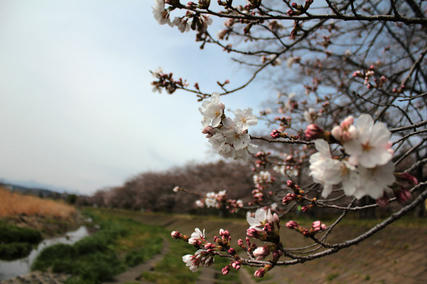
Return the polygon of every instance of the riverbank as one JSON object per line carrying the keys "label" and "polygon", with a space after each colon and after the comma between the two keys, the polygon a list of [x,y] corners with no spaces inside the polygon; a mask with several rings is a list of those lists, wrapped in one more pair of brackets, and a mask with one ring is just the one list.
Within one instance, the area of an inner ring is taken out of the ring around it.
{"label": "riverbank", "polygon": [[[427,283],[427,265],[425,240],[427,240],[427,223],[425,219],[404,218],[392,224],[369,239],[353,247],[345,249],[336,254],[320,259],[296,265],[284,267],[278,267],[269,272],[261,282],[267,284],[292,283]],[[162,214],[134,212],[123,210],[105,210],[111,214],[131,218],[141,223],[162,226],[170,231],[176,230],[188,235],[193,232],[195,227],[206,228],[208,241],[222,228],[229,230],[232,236],[233,242],[243,237],[248,227],[245,219],[223,219],[214,217],[183,215]],[[338,226],[331,237],[331,241],[339,241],[354,237],[376,224],[377,220],[346,219]],[[213,272],[210,268],[201,270],[201,274],[196,283],[221,283],[225,284],[238,283],[249,283],[247,279],[248,273],[242,270],[238,275],[222,276],[219,269],[221,265],[217,264]],[[308,240],[286,228],[281,228],[281,238],[288,247],[296,247],[306,245]],[[142,274],[142,279],[149,280],[153,283],[175,283],[155,272],[160,270],[167,271],[167,267],[159,266],[150,271]],[[305,225],[310,224],[312,220],[302,219],[297,221]],[[204,280],[200,282],[199,280],[209,274],[210,282]],[[170,244],[182,243],[169,238]],[[179,255],[177,261],[182,261]]]}
{"label": "riverbank", "polygon": [[[233,243],[244,234],[248,226],[244,219],[223,219],[214,217],[147,213],[133,211],[89,208],[84,210],[99,226],[99,231],[71,246],[67,245],[58,245],[45,250],[33,268],[39,270],[67,275],[67,284],[80,283],[132,283],[185,284],[189,283],[220,284],[255,283],[251,275],[254,271],[243,269],[236,273],[233,269],[229,275],[222,276],[220,269],[228,263],[225,259],[217,258],[213,266],[194,273],[189,270],[182,261],[182,256],[196,250],[183,241],[170,239],[170,231],[177,230],[188,235],[192,233],[195,227],[205,228],[209,240],[222,228],[231,231]],[[268,273],[261,282],[266,284],[289,283],[427,283],[426,259],[427,249],[424,244],[427,236],[427,225],[424,219],[403,219],[375,235],[369,240],[325,258],[289,267],[278,267]],[[341,240],[352,237],[374,225],[375,220],[360,220],[350,219],[343,222],[336,230],[332,240]],[[288,247],[304,245],[307,240],[282,227],[282,239]],[[309,224],[312,220],[302,219],[301,224]]]}

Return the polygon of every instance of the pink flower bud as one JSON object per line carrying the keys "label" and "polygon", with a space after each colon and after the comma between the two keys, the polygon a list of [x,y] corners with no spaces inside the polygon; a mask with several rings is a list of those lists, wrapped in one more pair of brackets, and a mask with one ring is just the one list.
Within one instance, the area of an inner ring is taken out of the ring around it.
{"label": "pink flower bud", "polygon": [[385,192],[384,192],[383,196],[377,199],[376,202],[378,205],[378,206],[382,207],[386,207],[388,204],[389,198]]}
{"label": "pink flower bud", "polygon": [[254,228],[251,228],[247,229],[247,236],[250,237],[256,237],[257,235],[257,230]]}
{"label": "pink flower bud", "polygon": [[253,252],[254,258],[255,256],[257,260],[261,260],[265,258],[269,254],[269,250],[267,246],[263,246],[261,247],[257,247]]}
{"label": "pink flower bud", "polygon": [[211,243],[206,243],[204,246],[205,249],[214,249],[215,247],[215,245]]}
{"label": "pink flower bud", "polygon": [[238,241],[237,242],[238,246],[242,247],[243,245],[243,240],[242,239],[238,239]]}
{"label": "pink flower bud", "polygon": [[280,131],[276,129],[274,130],[270,133],[270,136],[273,138],[279,138],[280,136]]}
{"label": "pink flower bud", "polygon": [[271,223],[267,223],[265,224],[263,229],[265,229],[263,230],[267,232],[271,232],[273,231],[273,227]]}
{"label": "pink flower bud", "polygon": [[409,200],[411,199],[411,192],[409,190],[405,189],[399,191],[397,197],[399,202],[401,203],[405,203]]}
{"label": "pink flower bud", "polygon": [[219,232],[220,236],[221,236],[227,239],[230,237],[230,234],[228,230],[219,229],[221,230]]}
{"label": "pink flower bud", "polygon": [[290,229],[294,229],[298,227],[298,226],[297,222],[296,222],[292,220],[291,220],[286,223],[286,227]]}
{"label": "pink flower bud", "polygon": [[322,137],[324,132],[322,128],[315,124],[312,124],[308,125],[304,133],[306,138],[306,139],[311,140]]}
{"label": "pink flower bud", "polygon": [[171,237],[175,239],[179,239],[181,237],[181,233],[177,231],[172,231],[171,233]]}
{"label": "pink flower bud", "polygon": [[413,185],[417,185],[418,183],[418,181],[416,177],[408,173],[403,173],[399,175],[400,178],[405,179],[412,183]]}
{"label": "pink flower bud", "polygon": [[235,255],[236,253],[235,249],[234,248],[230,248],[228,251],[229,254],[231,255]]}
{"label": "pink flower bud", "polygon": [[241,267],[241,263],[238,261],[236,261],[231,264],[231,265],[234,269],[239,270]]}
{"label": "pink flower bud", "polygon": [[202,131],[203,134],[206,134],[206,138],[210,138],[211,137],[215,134],[215,130],[214,128],[210,126],[206,126]]}
{"label": "pink flower bud", "polygon": [[228,274],[230,270],[230,266],[228,265],[221,269],[223,275],[227,275]]}
{"label": "pink flower bud", "polygon": [[265,269],[263,268],[261,268],[257,270],[254,272],[254,277],[258,278],[262,278],[265,274]]}

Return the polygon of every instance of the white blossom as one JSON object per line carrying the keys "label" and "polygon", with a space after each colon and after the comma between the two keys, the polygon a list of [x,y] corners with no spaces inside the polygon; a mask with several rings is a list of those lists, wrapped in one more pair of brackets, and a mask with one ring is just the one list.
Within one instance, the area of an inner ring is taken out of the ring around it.
{"label": "white blossom", "polygon": [[332,186],[340,183],[342,179],[341,175],[341,171],[342,163],[337,160],[332,158],[330,153],[329,144],[325,140],[321,139],[317,139],[315,142],[315,146],[318,152],[314,154],[310,157],[310,175],[313,176],[314,181],[323,185],[324,188],[322,192],[322,196],[325,197],[329,195],[332,190]]}
{"label": "white blossom", "polygon": [[174,26],[176,26],[180,31],[182,33],[186,32],[190,30],[190,25],[188,21],[188,19],[186,19],[183,17],[175,17],[171,24]]}
{"label": "white blossom", "polygon": [[217,207],[218,203],[217,204],[216,194],[214,192],[210,192],[206,194],[206,196],[205,203],[207,208],[212,208]]}
{"label": "white blossom", "polygon": [[188,243],[192,245],[199,244],[204,240],[205,240],[205,230],[201,231],[199,228],[195,228],[195,231],[193,232],[188,240]]}
{"label": "white blossom", "polygon": [[153,7],[152,8],[153,15],[154,17],[160,25],[168,24],[171,25],[168,12],[165,9],[165,1],[163,0],[155,0],[155,3]]}
{"label": "white blossom", "polygon": [[273,216],[271,213],[270,209],[260,208],[259,208],[254,212],[256,213],[247,212],[247,216],[246,216],[248,224],[250,225],[250,228],[254,228],[258,230],[262,230],[263,229],[265,224],[269,222],[273,222]]}
{"label": "white blossom", "polygon": [[381,166],[377,166],[373,168],[359,167],[360,179],[360,184],[352,195],[359,199],[364,196],[367,195],[375,199],[377,199],[381,197],[386,189],[395,182],[394,169],[394,165],[391,161],[386,164]]}
{"label": "white blossom", "polygon": [[217,127],[220,125],[224,111],[225,106],[224,105],[224,104],[220,102],[220,98],[219,94],[213,94],[210,100],[203,102],[202,106],[199,110],[203,116],[202,124],[204,128],[205,127],[208,126]]}
{"label": "white blossom", "polygon": [[200,200],[196,200],[195,203],[196,207],[203,208],[204,207],[204,203]]}
{"label": "white blossom", "polygon": [[239,199],[239,200],[236,201],[236,205],[241,208],[244,206],[243,201]]}
{"label": "white blossom", "polygon": [[183,262],[187,265],[192,272],[196,272],[197,271],[199,266],[194,263],[193,260],[194,256],[190,254],[187,254],[182,257]]}
{"label": "white blossom", "polygon": [[384,165],[391,160],[393,153],[390,142],[389,142],[391,133],[383,122],[376,122],[375,125],[371,116],[367,114],[362,114],[358,119],[355,124],[358,133],[357,138],[344,143],[344,149],[350,156],[350,162],[355,165],[361,164],[360,165],[367,168],[371,168],[380,165]]}
{"label": "white blossom", "polygon": [[249,108],[247,109],[243,109],[245,110],[238,109],[234,111],[235,118],[234,119],[236,126],[240,131],[244,131],[247,130],[250,125],[256,125],[257,123],[257,118],[256,116],[252,114],[252,110],[253,109]]}
{"label": "white blossom", "polygon": [[207,266],[208,266],[213,263],[213,256],[208,251],[201,249],[200,249],[196,251],[194,255],[188,254],[183,256],[182,259],[183,261],[189,268],[192,272],[196,272],[200,266],[200,265]]}

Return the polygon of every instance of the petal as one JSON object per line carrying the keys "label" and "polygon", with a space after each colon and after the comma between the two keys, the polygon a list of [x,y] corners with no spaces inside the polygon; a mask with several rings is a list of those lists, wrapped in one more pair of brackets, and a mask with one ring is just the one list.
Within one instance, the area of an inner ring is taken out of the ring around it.
{"label": "petal", "polygon": [[317,139],[314,141],[316,149],[321,153],[326,156],[330,157],[331,156],[330,152],[329,145],[325,140],[321,139]]}

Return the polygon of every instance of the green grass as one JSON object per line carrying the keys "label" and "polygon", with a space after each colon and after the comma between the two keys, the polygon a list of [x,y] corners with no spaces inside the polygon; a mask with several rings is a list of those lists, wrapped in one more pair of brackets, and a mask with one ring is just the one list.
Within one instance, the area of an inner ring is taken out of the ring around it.
{"label": "green grass", "polygon": [[328,274],[326,278],[327,281],[332,281],[338,277],[339,275],[339,273],[330,273],[332,274]]}
{"label": "green grass", "polygon": [[36,230],[27,228],[23,228],[2,222],[0,222],[0,259],[5,260],[12,260],[21,258],[27,256],[31,251],[33,247],[42,241],[42,236],[40,232]]}
{"label": "green grass", "polygon": [[86,210],[85,214],[91,216],[95,224],[100,224],[100,229],[93,234],[77,242],[73,245],[58,244],[47,248],[38,256],[32,267],[33,270],[40,270],[45,271],[50,269],[54,272],[70,274],[71,276],[66,283],[71,284],[78,283],[89,284],[112,280],[115,275],[124,271],[128,268],[143,262],[151,258],[156,254],[160,253],[163,241],[162,238],[166,233],[164,229],[159,227],[144,225],[128,218],[123,218],[103,210]]}
{"label": "green grass", "polygon": [[186,266],[182,260],[182,256],[186,254],[191,254],[195,252],[194,247],[185,242],[181,240],[169,240],[169,251],[159,263],[155,266],[153,271],[147,272],[142,273],[141,277],[156,284],[186,284],[195,283],[199,275],[199,272],[191,272]]}

